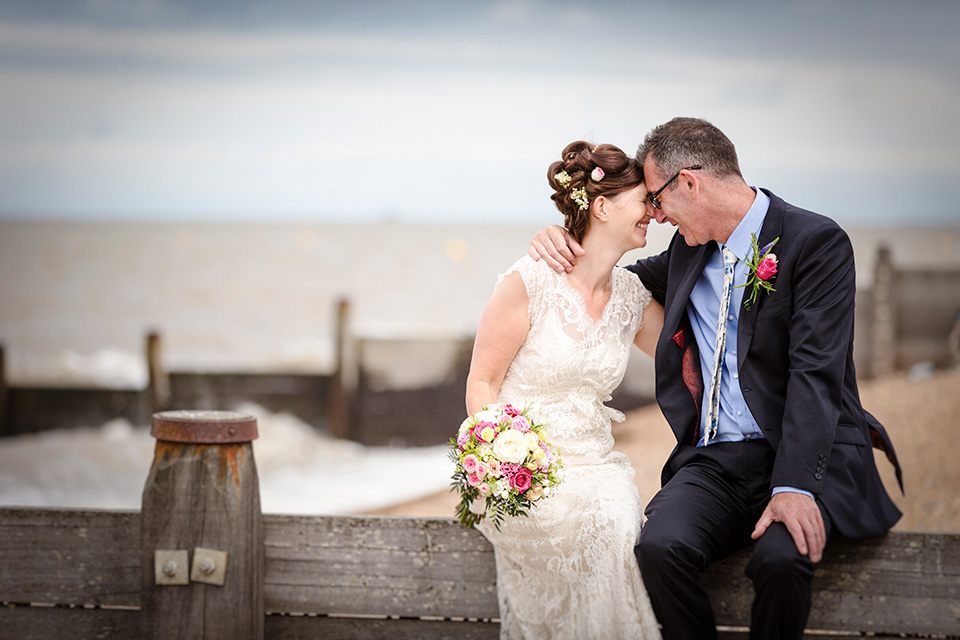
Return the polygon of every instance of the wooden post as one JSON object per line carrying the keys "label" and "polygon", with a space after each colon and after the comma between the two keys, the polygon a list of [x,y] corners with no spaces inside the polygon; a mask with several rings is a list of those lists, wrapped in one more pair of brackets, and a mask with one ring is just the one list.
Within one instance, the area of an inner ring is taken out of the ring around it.
{"label": "wooden post", "polygon": [[161,360],[161,338],[158,332],[152,331],[147,335],[146,356],[148,371],[148,388],[149,404],[151,412],[159,411],[168,407],[170,396],[170,387],[169,376],[163,368]]}
{"label": "wooden post", "polygon": [[332,422],[334,436],[340,438],[349,438],[352,432],[351,425],[351,404],[353,399],[356,382],[355,370],[351,348],[351,338],[349,332],[349,318],[350,308],[349,301],[345,299],[339,299],[337,303],[335,334],[335,369],[329,391],[330,414]]}
{"label": "wooden post", "polygon": [[873,319],[871,329],[872,357],[871,373],[874,378],[892,373],[896,365],[896,331],[894,311],[894,274],[891,250],[887,245],[882,245],[878,248],[873,291]]}
{"label": "wooden post", "polygon": [[0,343],[0,436],[8,435],[8,424],[9,426],[8,415],[9,411],[8,404],[8,393],[5,370],[5,354],[4,345]]}
{"label": "wooden post", "polygon": [[142,583],[141,604],[144,637],[163,639],[196,638],[232,640],[238,638],[264,638],[264,536],[260,506],[258,480],[251,441],[257,437],[257,422],[253,416],[221,411],[172,411],[154,414],[152,434],[157,438],[154,460],[143,492],[141,522]]}

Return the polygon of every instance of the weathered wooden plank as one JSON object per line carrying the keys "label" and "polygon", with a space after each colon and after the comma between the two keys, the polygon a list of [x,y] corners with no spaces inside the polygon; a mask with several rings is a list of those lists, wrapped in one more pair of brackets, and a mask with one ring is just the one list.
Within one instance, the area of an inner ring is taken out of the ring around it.
{"label": "weathered wooden plank", "polygon": [[141,638],[139,611],[134,609],[121,610],[117,609],[46,607],[12,607],[2,606],[0,610],[0,627],[4,638],[20,640],[85,640],[93,638],[107,640],[135,640]]}
{"label": "weathered wooden plank", "polygon": [[264,519],[267,563],[265,593],[267,611],[389,615],[409,617],[429,616],[490,618],[498,615],[492,546],[476,531],[461,528],[453,519],[422,519],[379,517],[295,517],[266,515]]}
{"label": "weathered wooden plank", "polygon": [[85,604],[138,606],[140,594],[140,516],[138,512],[122,511],[15,508],[0,509],[0,602],[39,602],[61,604]]}
{"label": "weathered wooden plank", "polygon": [[[717,627],[718,640],[749,640],[749,629],[746,627]],[[804,633],[801,640],[843,640],[846,634],[822,632],[815,632],[811,633]],[[858,632],[855,637],[860,637]]]}
{"label": "weathered wooden plank", "polygon": [[[343,518],[297,518],[266,516],[267,571],[267,610],[325,613],[424,616],[436,615],[490,618],[498,616],[491,547],[477,532],[460,528],[453,519]],[[809,625],[811,629],[869,631],[891,633],[947,633],[960,628],[957,572],[960,568],[960,536],[896,533],[874,539],[837,541],[817,569],[814,588],[814,606]],[[744,550],[710,568],[703,577],[715,605],[718,624],[734,626],[748,625],[753,586],[743,573],[750,551]]]}
{"label": "weathered wooden plank", "polygon": [[496,640],[499,636],[499,623],[492,622],[406,619],[348,618],[320,616],[284,616],[268,615],[266,621],[265,639],[312,640],[319,638],[326,640],[378,640],[384,638],[395,640],[445,640],[451,638],[459,640]]}
{"label": "weathered wooden plank", "polygon": [[[498,617],[492,547],[477,532],[460,527],[455,520],[370,517],[313,517],[268,515],[264,517],[266,554],[265,593],[267,611],[289,613],[494,618]],[[813,608],[808,628],[813,630],[960,635],[960,534],[893,533],[868,540],[841,540],[831,547],[816,571]],[[139,514],[128,512],[0,508],[0,601],[137,605],[139,595]],[[746,549],[711,567],[703,576],[717,613],[718,624],[743,628],[748,622],[753,587],[742,573],[750,554]],[[313,624],[299,621],[279,624]]]}
{"label": "weathered wooden plank", "polygon": [[[960,535],[944,534],[891,533],[885,536],[859,540],[838,540],[827,552],[814,573],[813,604],[807,628],[826,630],[850,630],[889,633],[960,633]],[[743,575],[750,551],[745,549],[710,567],[703,577],[715,609],[718,625],[747,625],[753,596],[752,583]]]}
{"label": "weathered wooden plank", "polygon": [[[399,619],[381,619],[311,616],[280,616],[272,615],[267,617],[265,639],[270,640],[312,640],[319,637],[328,640],[378,640],[384,638],[395,640],[446,640],[453,637],[459,640],[496,640],[499,636],[499,623],[494,621],[466,621]],[[749,632],[744,628],[718,628],[719,640],[748,640]],[[835,635],[803,634],[803,640],[829,640],[839,637]]]}

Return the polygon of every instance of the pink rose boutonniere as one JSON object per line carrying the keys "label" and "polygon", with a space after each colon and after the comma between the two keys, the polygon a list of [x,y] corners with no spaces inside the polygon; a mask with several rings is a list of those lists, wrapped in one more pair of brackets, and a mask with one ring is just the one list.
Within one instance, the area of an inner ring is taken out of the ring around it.
{"label": "pink rose boutonniere", "polygon": [[776,291],[771,282],[777,273],[778,265],[776,255],[770,252],[774,245],[779,241],[779,236],[760,249],[756,234],[751,234],[752,255],[746,262],[748,269],[748,278],[746,283],[736,288],[750,287],[750,294],[744,296],[744,308],[748,311],[756,301],[761,290],[771,293]]}

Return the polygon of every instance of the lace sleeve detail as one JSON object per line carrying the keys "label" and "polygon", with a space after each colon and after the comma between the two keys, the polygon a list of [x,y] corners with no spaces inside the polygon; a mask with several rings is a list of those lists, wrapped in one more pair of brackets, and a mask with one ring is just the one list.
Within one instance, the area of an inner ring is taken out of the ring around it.
{"label": "lace sleeve detail", "polygon": [[508,275],[515,272],[519,273],[526,289],[528,297],[528,316],[532,324],[539,315],[539,311],[542,307],[545,290],[548,282],[547,278],[553,273],[542,261],[535,261],[527,255],[515,262],[506,272],[498,275],[498,284]]}
{"label": "lace sleeve detail", "polygon": [[639,331],[642,326],[643,312],[650,304],[652,300],[652,294],[644,287],[639,278],[631,271],[624,269],[617,269],[619,277],[625,278],[627,285],[625,288],[626,292],[626,297],[630,304],[628,305],[633,311],[631,328],[634,335]]}

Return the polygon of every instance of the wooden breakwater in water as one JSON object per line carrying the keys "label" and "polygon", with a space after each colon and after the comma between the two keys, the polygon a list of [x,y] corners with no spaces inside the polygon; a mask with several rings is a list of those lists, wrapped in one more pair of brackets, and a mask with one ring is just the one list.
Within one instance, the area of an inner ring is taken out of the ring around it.
{"label": "wooden breakwater in water", "polygon": [[[155,456],[145,484],[141,511],[0,508],[0,626],[10,638],[302,638],[497,638],[499,631],[494,550],[476,530],[463,528],[452,518],[354,517],[265,515],[260,512],[256,468],[250,440],[256,437],[256,418],[236,414],[180,412],[154,415]],[[839,635],[960,637],[960,534],[891,533],[869,539],[836,541],[826,552],[814,575],[812,609],[805,638]],[[749,548],[711,566],[702,576],[715,610],[720,637],[730,640],[747,636],[753,587],[744,574]]]}
{"label": "wooden breakwater in water", "polygon": [[[369,445],[428,445],[444,443],[463,417],[465,389],[473,338],[379,339],[355,336],[350,330],[348,302],[340,301],[337,306],[334,371],[314,374],[277,373],[168,372],[162,367],[161,338],[156,333],[148,337],[145,350],[149,376],[148,388],[129,390],[6,385],[4,371],[3,348],[0,344],[0,437],[52,429],[99,425],[114,418],[124,418],[135,424],[145,424],[153,412],[171,408],[227,409],[248,401],[274,412],[288,412],[322,430]],[[960,270],[910,269],[894,265],[888,248],[881,247],[877,255],[873,288],[859,291],[856,302],[855,363],[861,380],[883,375],[923,363],[942,368],[960,360]],[[654,401],[653,362],[636,353],[623,384],[614,395],[612,406],[627,411]],[[398,382],[396,373],[405,369],[433,368],[426,381]]]}

